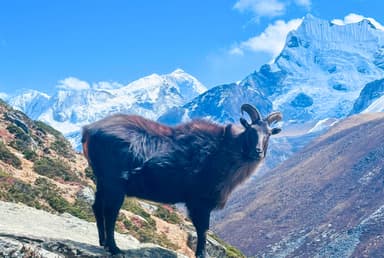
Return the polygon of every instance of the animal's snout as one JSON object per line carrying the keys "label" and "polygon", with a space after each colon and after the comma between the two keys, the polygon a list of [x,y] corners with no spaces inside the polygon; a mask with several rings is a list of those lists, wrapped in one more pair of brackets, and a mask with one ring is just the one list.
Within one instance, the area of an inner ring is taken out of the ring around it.
{"label": "animal's snout", "polygon": [[263,153],[262,149],[260,148],[256,148],[255,152],[256,150],[256,153],[260,154]]}

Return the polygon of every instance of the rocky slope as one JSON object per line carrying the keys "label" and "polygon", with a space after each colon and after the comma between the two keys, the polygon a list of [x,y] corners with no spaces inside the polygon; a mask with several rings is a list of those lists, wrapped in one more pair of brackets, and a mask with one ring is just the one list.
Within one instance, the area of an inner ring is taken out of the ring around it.
{"label": "rocky slope", "polygon": [[384,110],[384,79],[380,79],[382,80],[377,80],[367,84],[361,91],[359,96],[356,100],[354,104],[354,106],[351,113],[356,114],[362,112],[383,112]]}
{"label": "rocky slope", "polygon": [[384,113],[376,113],[353,116],[337,124],[328,132],[315,140],[301,151],[262,178],[239,190],[230,201],[224,213],[216,214],[216,223],[215,228],[224,239],[237,246],[248,255],[259,257],[382,257],[384,248],[384,133]]}
{"label": "rocky slope", "polygon": [[[51,127],[41,122],[33,121],[21,112],[13,109],[0,100],[0,202],[0,219],[0,256],[17,257],[31,257],[31,252],[40,257],[74,256],[83,257],[105,257],[106,253],[97,246],[97,236],[91,207],[94,197],[94,184],[92,180],[92,171],[87,167],[87,163],[82,155],[75,152],[63,135]],[[193,252],[196,241],[196,235],[192,225],[183,214],[179,213],[172,206],[142,201],[137,199],[127,198],[124,203],[118,219],[116,230],[120,233],[118,243],[127,250],[127,257],[193,257]],[[242,255],[237,250],[227,245],[210,233],[208,252],[214,257],[237,257]],[[27,205],[13,204],[5,202],[20,203]]]}

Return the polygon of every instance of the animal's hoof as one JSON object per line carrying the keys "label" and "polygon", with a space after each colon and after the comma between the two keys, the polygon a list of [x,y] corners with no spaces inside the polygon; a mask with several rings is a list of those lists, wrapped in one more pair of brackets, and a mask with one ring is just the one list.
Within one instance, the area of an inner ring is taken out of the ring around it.
{"label": "animal's hoof", "polygon": [[204,252],[200,254],[196,254],[196,258],[209,258],[210,256],[205,252]]}
{"label": "animal's hoof", "polygon": [[113,255],[124,253],[116,246],[111,246],[113,247],[108,246],[104,246],[105,250],[109,252]]}

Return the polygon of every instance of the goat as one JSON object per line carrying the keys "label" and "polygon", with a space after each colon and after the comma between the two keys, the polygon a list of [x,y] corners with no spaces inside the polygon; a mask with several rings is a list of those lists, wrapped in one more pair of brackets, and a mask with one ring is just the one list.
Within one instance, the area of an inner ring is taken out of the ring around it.
{"label": "goat", "polygon": [[117,216],[124,199],[125,195],[165,203],[185,203],[190,217],[196,230],[198,239],[195,253],[197,257],[205,257],[206,232],[209,228],[210,214],[212,210],[223,208],[230,194],[234,188],[250,176],[264,158],[267,151],[269,136],[280,132],[281,128],[269,128],[273,123],[282,120],[281,112],[270,113],[264,120],[256,108],[249,104],[243,104],[240,112],[247,112],[251,119],[251,124],[244,117],[240,118],[241,126],[232,124],[220,125],[204,120],[196,120],[173,127],[169,127],[136,115],[113,115],[83,127],[82,142],[84,154],[93,170],[96,180],[97,187],[93,209],[97,225],[99,237],[99,244],[113,254],[121,252],[116,245],[114,237],[114,229]]}

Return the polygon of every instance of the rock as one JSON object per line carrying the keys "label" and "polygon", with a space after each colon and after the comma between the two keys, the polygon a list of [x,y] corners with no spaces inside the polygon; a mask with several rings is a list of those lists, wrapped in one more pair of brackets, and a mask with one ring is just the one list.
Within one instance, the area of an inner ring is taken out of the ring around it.
{"label": "rock", "polygon": [[[43,258],[64,257],[109,257],[109,254],[103,248],[98,246],[98,242],[97,229],[95,223],[91,223],[80,219],[69,214],[56,215],[29,207],[22,204],[9,203],[0,201],[0,257],[39,257]],[[144,244],[140,242],[132,236],[115,233],[116,242],[120,248],[124,251],[123,255],[114,256],[112,257],[155,258],[168,258],[187,257],[172,251],[153,244]]]}
{"label": "rock", "polygon": [[94,203],[95,195],[95,194],[92,188],[87,186],[83,188],[77,193],[77,198],[82,201],[83,201],[88,204],[92,205]]}
{"label": "rock", "polygon": [[[207,245],[206,247],[209,257],[218,257],[216,258],[222,257],[226,257],[226,248],[214,239],[208,235],[207,238]],[[197,235],[195,231],[189,230],[188,233],[188,240],[187,245],[193,250],[195,250],[197,243]]]}

